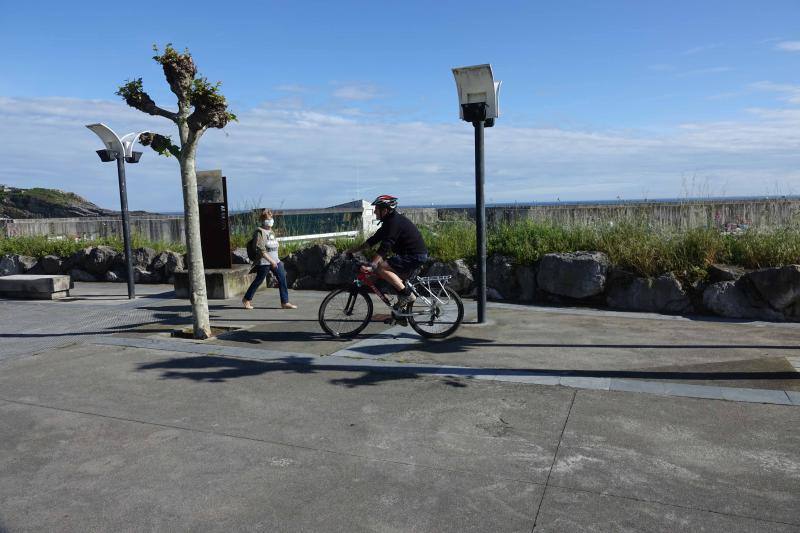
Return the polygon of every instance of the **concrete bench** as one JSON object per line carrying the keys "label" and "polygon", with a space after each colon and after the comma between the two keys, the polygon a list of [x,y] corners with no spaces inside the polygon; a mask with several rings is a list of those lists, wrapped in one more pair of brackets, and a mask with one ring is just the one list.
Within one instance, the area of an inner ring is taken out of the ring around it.
{"label": "concrete bench", "polygon": [[57,299],[69,296],[69,291],[71,287],[71,279],[69,275],[31,275],[21,274],[0,277],[0,296],[9,298],[28,299]]}
{"label": "concrete bench", "polygon": [[[205,269],[205,276],[207,295],[207,299],[230,299],[244,294],[251,283],[256,277],[256,273],[250,273],[251,265],[235,265],[230,269]],[[174,286],[176,298],[188,299],[190,294],[190,286],[188,270],[179,270],[174,272]],[[259,289],[263,288],[266,284],[262,284]]]}

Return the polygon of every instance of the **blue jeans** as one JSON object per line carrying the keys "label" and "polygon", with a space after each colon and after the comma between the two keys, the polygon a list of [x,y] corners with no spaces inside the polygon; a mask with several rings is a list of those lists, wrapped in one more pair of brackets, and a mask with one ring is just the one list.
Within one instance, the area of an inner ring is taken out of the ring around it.
{"label": "blue jeans", "polygon": [[289,303],[289,299],[285,268],[282,262],[279,262],[276,268],[271,267],[271,265],[259,265],[257,268],[257,275],[255,279],[251,284],[246,293],[243,299],[250,301],[253,297],[260,284],[265,281],[270,270],[274,273],[278,281],[281,304]]}

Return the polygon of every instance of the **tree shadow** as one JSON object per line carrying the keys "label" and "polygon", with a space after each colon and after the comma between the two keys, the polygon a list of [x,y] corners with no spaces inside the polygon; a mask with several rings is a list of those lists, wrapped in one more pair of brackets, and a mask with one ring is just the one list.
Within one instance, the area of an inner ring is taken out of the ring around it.
{"label": "tree shadow", "polygon": [[[138,365],[138,371],[155,370],[162,370],[161,379],[184,379],[198,382],[219,383],[242,377],[248,377],[274,373],[316,374],[322,372],[358,372],[359,376],[330,379],[329,384],[353,388],[363,386],[373,386],[382,382],[411,380],[423,377],[413,369],[397,367],[370,366],[355,364],[313,364],[315,359],[311,357],[291,356],[269,361],[258,361],[212,356],[196,356],[198,357],[173,358],[157,362]],[[466,387],[465,383],[451,377],[443,381],[446,385],[456,387]]]}
{"label": "tree shadow", "polygon": [[764,372],[756,371],[661,371],[639,370],[570,370],[539,368],[528,368],[522,369],[451,367],[432,365],[417,365],[413,366],[350,363],[332,364],[318,363],[319,359],[311,357],[290,356],[268,361],[259,361],[213,356],[195,356],[182,358],[173,358],[157,362],[138,365],[138,371],[162,370],[161,379],[185,379],[198,382],[219,383],[233,379],[275,373],[316,374],[322,372],[352,372],[361,374],[357,376],[329,379],[330,384],[353,388],[364,386],[373,386],[382,382],[411,380],[426,377],[442,377],[446,385],[454,387],[467,387],[465,380],[471,379],[556,377],[603,378],[678,381],[733,381],[772,380],[791,381],[800,380],[800,373],[779,371]]}
{"label": "tree shadow", "polygon": [[502,342],[491,339],[474,337],[454,336],[439,340],[428,340],[408,334],[401,334],[399,338],[408,338],[407,342],[399,343],[355,346],[349,347],[348,351],[364,354],[366,356],[384,356],[399,352],[407,351],[420,352],[431,354],[444,354],[465,353],[482,348],[505,348],[509,350],[517,349],[546,348],[581,349],[649,349],[672,350],[707,349],[725,350],[730,349],[761,349],[784,350],[800,350],[800,345],[773,344],[681,344],[677,343],[669,344],[621,343],[580,343],[568,342],[558,343]]}

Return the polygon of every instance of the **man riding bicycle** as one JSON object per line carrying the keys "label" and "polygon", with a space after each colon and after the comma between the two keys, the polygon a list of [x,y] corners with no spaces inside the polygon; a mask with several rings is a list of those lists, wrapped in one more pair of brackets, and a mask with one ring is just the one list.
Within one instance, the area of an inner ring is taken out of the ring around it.
{"label": "man riding bicycle", "polygon": [[[416,226],[405,216],[396,212],[397,198],[389,195],[380,195],[371,204],[374,208],[374,212],[381,225],[377,232],[369,238],[360,246],[347,250],[348,255],[381,243],[370,265],[361,267],[365,271],[372,271],[395,288],[399,295],[396,307],[402,308],[417,299],[410,287],[405,285],[404,280],[416,269],[428,260],[428,252],[422,237]],[[389,252],[394,254],[386,260]]]}

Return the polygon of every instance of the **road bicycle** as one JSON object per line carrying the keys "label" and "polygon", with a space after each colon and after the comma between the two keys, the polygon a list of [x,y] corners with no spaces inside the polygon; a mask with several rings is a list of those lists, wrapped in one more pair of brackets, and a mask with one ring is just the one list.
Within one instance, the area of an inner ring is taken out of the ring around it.
{"label": "road bicycle", "polygon": [[[329,293],[321,303],[318,314],[319,323],[325,332],[336,338],[348,338],[356,336],[369,324],[373,316],[373,303],[369,293],[373,293],[390,309],[391,315],[383,321],[388,324],[410,325],[416,332],[426,338],[444,338],[455,332],[463,320],[464,309],[462,300],[456,292],[447,285],[452,276],[435,276],[419,277],[420,268],[410,274],[406,282],[416,296],[416,300],[401,309],[391,302],[395,295],[388,296],[375,284],[379,279],[376,273],[359,269],[356,279],[346,288],[335,289]],[[370,263],[359,263],[359,266],[366,266]]]}

